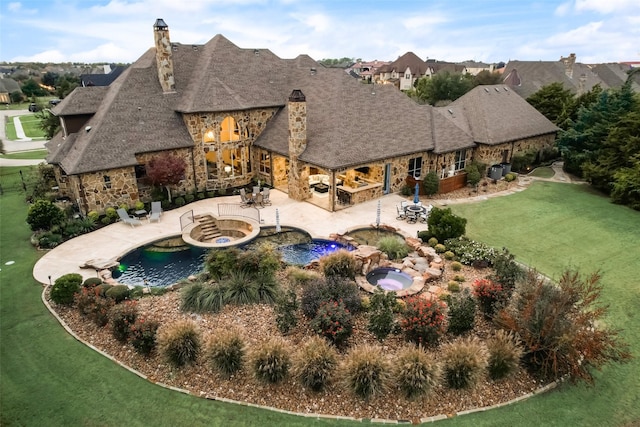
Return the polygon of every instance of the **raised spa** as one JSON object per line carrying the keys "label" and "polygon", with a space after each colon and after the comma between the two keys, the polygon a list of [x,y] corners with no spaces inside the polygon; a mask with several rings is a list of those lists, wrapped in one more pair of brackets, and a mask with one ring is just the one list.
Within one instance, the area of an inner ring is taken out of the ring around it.
{"label": "raised spa", "polygon": [[385,267],[376,269],[368,273],[366,277],[367,281],[372,285],[377,286],[388,291],[397,291],[407,289],[411,287],[413,283],[412,277],[402,272],[398,269]]}

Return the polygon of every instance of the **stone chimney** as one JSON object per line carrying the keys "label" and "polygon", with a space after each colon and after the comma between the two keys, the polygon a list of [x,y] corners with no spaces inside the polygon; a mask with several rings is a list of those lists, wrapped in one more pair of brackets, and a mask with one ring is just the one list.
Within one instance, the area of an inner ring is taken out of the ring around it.
{"label": "stone chimney", "polygon": [[289,173],[288,182],[289,197],[295,200],[302,201],[311,197],[311,192],[309,187],[308,170],[305,165],[298,161],[298,157],[305,151],[307,142],[307,120],[306,101],[305,96],[301,90],[296,89],[292,91],[287,104],[289,135],[288,141],[289,149],[289,165],[290,169]]}
{"label": "stone chimney", "polygon": [[172,56],[172,48],[170,40],[168,26],[163,19],[157,19],[154,25],[154,36],[156,52],[156,60],[158,73],[158,77],[164,93],[168,93],[175,92],[175,85]]}
{"label": "stone chimney", "polygon": [[561,57],[561,61],[564,65],[565,69],[565,73],[571,80],[573,77],[573,69],[576,61],[576,57],[575,53],[571,53],[568,57]]}
{"label": "stone chimney", "polygon": [[577,93],[578,97],[586,92],[585,88],[587,77],[584,73],[580,75]]}

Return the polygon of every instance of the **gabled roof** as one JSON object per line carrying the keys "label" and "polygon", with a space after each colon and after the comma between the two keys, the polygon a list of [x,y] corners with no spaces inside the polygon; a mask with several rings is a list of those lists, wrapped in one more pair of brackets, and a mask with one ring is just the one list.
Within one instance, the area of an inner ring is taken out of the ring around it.
{"label": "gabled roof", "polygon": [[68,95],[56,106],[52,110],[53,113],[58,116],[94,114],[100,106],[109,88],[96,86],[94,87],[78,87]]}
{"label": "gabled roof", "polygon": [[435,108],[440,114],[471,135],[476,143],[492,145],[558,132],[559,128],[551,122],[520,96],[512,91],[506,85],[482,85],[476,87],[446,107]]}
{"label": "gabled roof", "polygon": [[[615,88],[620,87],[625,83],[628,77],[628,72],[633,68],[627,64],[615,63],[604,63],[593,66],[593,72],[609,87]],[[632,83],[633,89],[638,92],[640,91],[640,76],[637,77]]]}
{"label": "gabled roof", "polygon": [[81,80],[81,86],[87,87],[94,86],[108,86],[127,68],[123,66],[115,66],[110,73],[106,74],[81,74],[80,78]]}
{"label": "gabled roof", "polygon": [[0,92],[5,92],[9,94],[16,91],[21,91],[20,85],[18,82],[11,78],[0,78]]}
{"label": "gabled roof", "polygon": [[404,73],[407,68],[409,68],[412,74],[421,76],[425,74],[429,68],[426,62],[420,59],[417,55],[412,52],[407,52],[396,60],[387,65],[380,67],[377,71],[377,73],[390,72],[394,71],[400,73]]}

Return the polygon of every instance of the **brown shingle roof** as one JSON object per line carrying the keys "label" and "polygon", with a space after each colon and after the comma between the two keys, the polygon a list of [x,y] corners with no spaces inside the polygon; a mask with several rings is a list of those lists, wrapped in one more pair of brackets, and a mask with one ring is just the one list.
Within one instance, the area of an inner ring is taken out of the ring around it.
{"label": "brown shingle roof", "polygon": [[97,111],[107,92],[108,87],[100,87],[95,86],[91,87],[78,87],[68,95],[56,106],[51,110],[56,116],[94,114]]}
{"label": "brown shingle roof", "polygon": [[412,52],[408,52],[403,55],[388,65],[382,66],[377,70],[376,74],[395,71],[399,73],[404,73],[407,68],[410,68],[412,74],[421,76],[425,74],[428,68],[427,63],[421,59],[415,54]]}

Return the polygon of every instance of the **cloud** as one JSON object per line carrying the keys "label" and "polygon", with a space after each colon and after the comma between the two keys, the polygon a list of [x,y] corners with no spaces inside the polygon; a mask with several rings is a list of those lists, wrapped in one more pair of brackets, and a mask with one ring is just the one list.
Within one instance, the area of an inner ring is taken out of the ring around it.
{"label": "cloud", "polygon": [[555,10],[554,13],[555,16],[559,16],[562,17],[567,15],[570,11],[572,6],[572,2],[561,3]]}
{"label": "cloud", "polygon": [[448,22],[448,19],[444,15],[438,14],[434,14],[430,13],[425,15],[413,16],[402,21],[404,27],[410,30],[416,29],[420,29]]}
{"label": "cloud", "polygon": [[638,9],[638,0],[575,0],[575,10],[580,11],[592,11],[603,14],[609,14],[615,12],[622,12],[630,9],[634,10]]}

